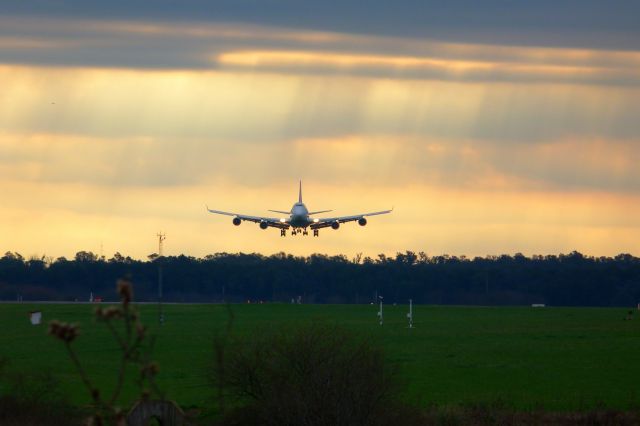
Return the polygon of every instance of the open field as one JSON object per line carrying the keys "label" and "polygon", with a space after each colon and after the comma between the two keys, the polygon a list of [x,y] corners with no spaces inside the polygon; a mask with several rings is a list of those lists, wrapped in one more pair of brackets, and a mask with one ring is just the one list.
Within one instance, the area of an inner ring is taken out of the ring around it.
{"label": "open field", "polygon": [[[384,347],[390,361],[398,365],[407,385],[407,399],[413,402],[452,405],[499,400],[518,409],[541,407],[552,410],[575,410],[589,408],[602,404],[611,408],[623,409],[640,406],[640,361],[640,318],[624,322],[625,309],[557,308],[446,307],[414,306],[415,329],[408,329],[406,319],[407,306],[385,306],[385,325],[377,325],[377,305],[297,305],[267,304],[262,305],[233,305],[235,332],[244,334],[260,327],[273,327],[313,320],[336,322],[380,342]],[[49,369],[61,380],[63,387],[77,404],[88,400],[61,343],[46,335],[46,324],[52,319],[80,323],[82,334],[74,344],[90,375],[103,387],[112,382],[118,355],[115,345],[104,326],[93,320],[93,306],[85,304],[25,304],[0,304],[0,318],[3,328],[0,338],[0,355],[10,358],[12,369],[35,371]],[[220,305],[165,305],[167,323],[162,327],[157,326],[157,308],[153,305],[140,305],[142,320],[158,338],[154,355],[161,368],[159,383],[169,396],[185,407],[206,405],[212,394],[207,385],[206,368],[212,353],[212,335],[226,323],[227,309]],[[33,326],[28,323],[27,312],[35,309],[43,310],[45,325]],[[130,397],[135,390],[132,386],[127,392]]]}

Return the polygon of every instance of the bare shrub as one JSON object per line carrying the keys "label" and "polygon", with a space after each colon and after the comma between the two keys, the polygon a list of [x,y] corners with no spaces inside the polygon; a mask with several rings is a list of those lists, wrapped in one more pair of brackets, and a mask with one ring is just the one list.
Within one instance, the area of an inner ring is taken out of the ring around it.
{"label": "bare shrub", "polygon": [[224,365],[216,362],[213,371],[213,380],[217,387],[225,390],[225,396],[233,399],[233,403],[237,408],[223,415],[223,424],[306,425],[366,425],[389,424],[396,419],[407,421],[409,410],[396,399],[398,388],[395,376],[385,362],[382,351],[370,342],[340,327],[316,323],[291,328],[278,332],[262,330],[245,339],[235,339],[226,346],[227,352]]}
{"label": "bare shrub", "polygon": [[65,323],[54,320],[49,324],[49,333],[64,344],[68,354],[92,400],[92,415],[86,422],[92,425],[115,424],[122,426],[126,424],[125,412],[116,405],[122,392],[125,381],[125,374],[129,366],[138,366],[139,372],[136,382],[140,389],[141,398],[146,399],[153,393],[163,398],[163,394],[157,387],[155,379],[159,369],[157,364],[150,359],[154,344],[154,339],[147,336],[147,328],[140,322],[138,311],[132,306],[133,296],[133,286],[129,280],[119,280],[117,284],[117,292],[120,298],[120,305],[106,308],[97,307],[95,311],[96,319],[104,323],[117,343],[120,351],[119,368],[114,372],[115,378],[115,388],[108,396],[96,387],[85,370],[72,344],[79,335],[78,325]]}

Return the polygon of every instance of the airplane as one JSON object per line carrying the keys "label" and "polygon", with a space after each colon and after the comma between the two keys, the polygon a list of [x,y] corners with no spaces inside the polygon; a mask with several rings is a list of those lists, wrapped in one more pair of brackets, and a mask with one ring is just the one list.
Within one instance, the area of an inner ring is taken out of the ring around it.
{"label": "airplane", "polygon": [[368,223],[366,217],[391,213],[393,209],[347,216],[343,216],[323,218],[313,218],[312,215],[330,212],[333,210],[324,210],[309,212],[302,200],[302,181],[300,181],[298,202],[293,205],[290,211],[270,210],[269,211],[290,216],[287,218],[275,218],[245,215],[241,214],[210,209],[206,206],[207,210],[211,213],[230,216],[233,216],[232,222],[235,226],[239,226],[243,221],[248,221],[258,223],[260,228],[264,230],[270,227],[279,228],[281,237],[286,236],[286,231],[292,227],[291,235],[308,235],[308,228],[312,229],[314,237],[319,237],[319,229],[329,227],[335,230],[339,229],[341,223],[357,221],[360,226],[364,226]]}

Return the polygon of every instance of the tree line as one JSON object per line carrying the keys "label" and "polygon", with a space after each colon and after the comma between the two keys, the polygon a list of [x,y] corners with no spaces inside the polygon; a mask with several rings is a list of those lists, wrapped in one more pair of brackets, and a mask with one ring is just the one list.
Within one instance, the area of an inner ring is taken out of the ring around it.
{"label": "tree line", "polygon": [[539,303],[555,306],[635,306],[640,300],[640,258],[627,254],[620,254],[614,257],[591,257],[575,251],[568,254],[525,256],[521,254],[467,258],[447,255],[434,256],[408,251],[391,256],[381,254],[374,258],[358,255],[351,259],[343,255],[333,256],[318,254],[298,256],[282,253],[271,255],[218,253],[199,258],[184,255],[163,257],[153,254],[146,260],[137,260],[117,253],[108,259],[86,251],[80,251],[72,258],[25,258],[18,253],[8,252],[0,259],[0,300],[30,300],[87,301],[91,294],[109,299],[115,280],[125,277],[135,282],[136,301],[154,301],[158,299],[158,275],[162,268],[164,301],[181,302],[283,302],[300,301],[304,303],[373,303],[383,296],[385,303],[406,303],[409,298],[416,303],[478,305],[523,305]]}

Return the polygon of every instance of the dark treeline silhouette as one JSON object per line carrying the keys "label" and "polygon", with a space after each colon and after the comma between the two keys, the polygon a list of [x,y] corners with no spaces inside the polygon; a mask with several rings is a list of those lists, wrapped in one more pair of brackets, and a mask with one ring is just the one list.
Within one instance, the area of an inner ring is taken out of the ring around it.
{"label": "dark treeline silhouette", "polygon": [[198,302],[243,301],[286,302],[299,299],[304,303],[371,303],[380,295],[388,303],[405,303],[410,297],[416,304],[519,305],[538,303],[556,306],[633,306],[640,301],[640,259],[626,253],[612,257],[589,257],[576,252],[564,255],[526,256],[520,254],[469,258],[444,255],[431,257],[424,253],[404,252],[390,258],[380,254],[377,258],[315,255],[299,257],[282,253],[273,255],[221,253],[198,258],[181,255],[160,258],[154,254],[146,262],[116,254],[110,259],[102,258],[90,252],[81,251],[72,259],[24,258],[16,253],[7,252],[0,260],[0,300],[34,300],[87,301],[91,292],[96,296],[110,296],[115,280],[126,276],[135,282],[137,301],[157,301],[158,269],[162,266],[164,281],[164,300]]}

